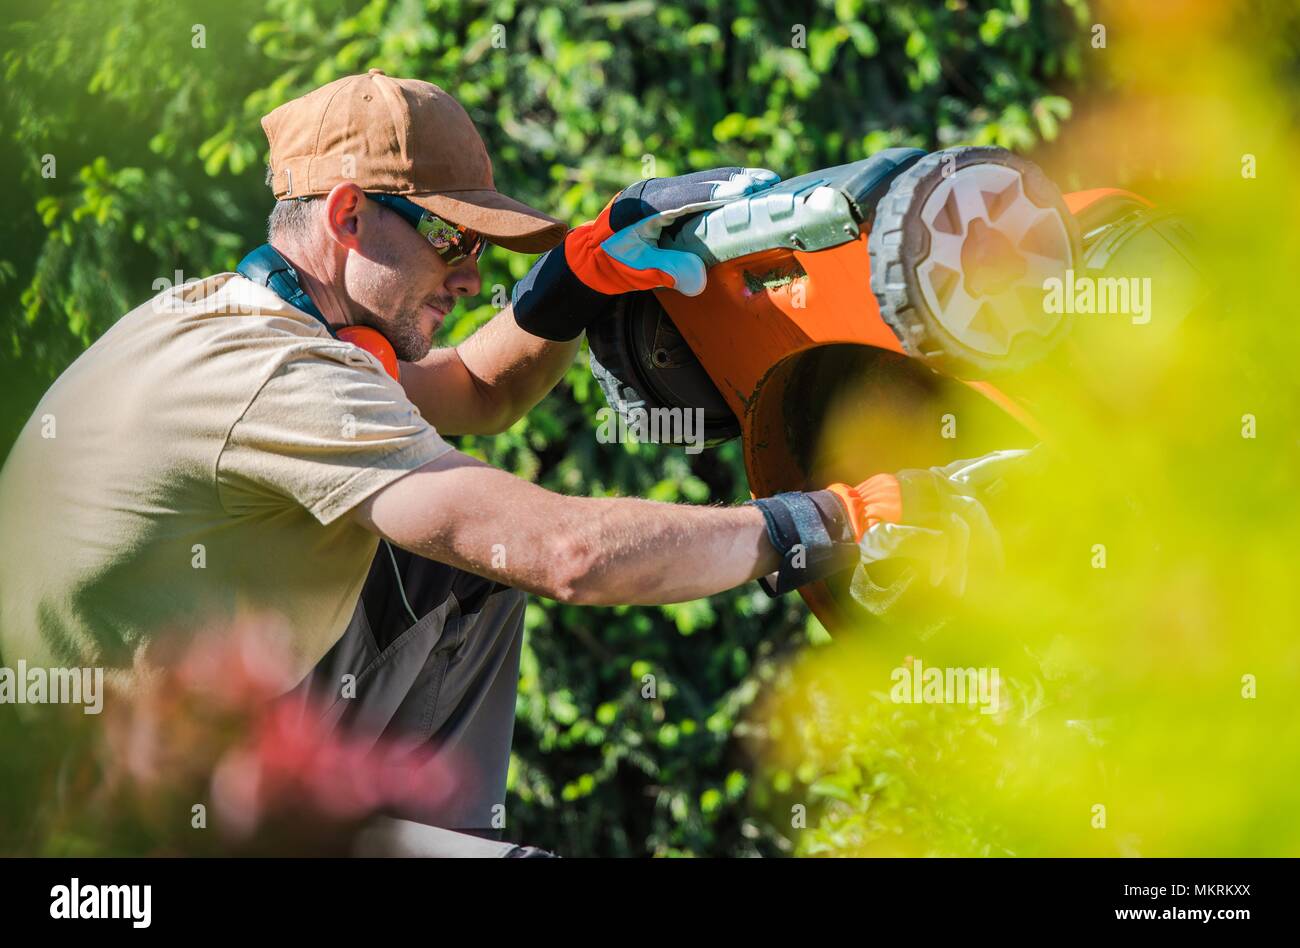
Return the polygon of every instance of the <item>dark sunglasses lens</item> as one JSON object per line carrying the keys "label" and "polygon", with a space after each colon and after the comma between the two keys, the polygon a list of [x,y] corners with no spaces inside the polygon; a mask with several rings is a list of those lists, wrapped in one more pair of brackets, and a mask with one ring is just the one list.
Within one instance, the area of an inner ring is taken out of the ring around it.
{"label": "dark sunglasses lens", "polygon": [[485,242],[482,236],[471,230],[464,230],[426,211],[416,229],[425,237],[444,260],[450,264],[456,263],[467,257],[477,258],[481,255]]}

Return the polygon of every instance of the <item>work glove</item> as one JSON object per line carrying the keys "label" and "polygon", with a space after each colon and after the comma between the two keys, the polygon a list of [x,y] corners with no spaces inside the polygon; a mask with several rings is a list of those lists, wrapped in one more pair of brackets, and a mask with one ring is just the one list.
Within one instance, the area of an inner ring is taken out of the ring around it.
{"label": "work glove", "polygon": [[573,340],[596,320],[608,314],[619,294],[667,287],[692,297],[703,291],[707,278],[705,265],[695,254],[659,248],[658,241],[664,229],[675,221],[770,187],[780,179],[767,169],[725,167],[669,178],[654,178],[636,182],[615,196],[596,219],[571,229],[562,243],[542,256],[515,288],[511,298],[517,324],[531,334],[555,341]]}
{"label": "work glove", "polygon": [[902,501],[899,481],[892,475],[880,473],[852,487],[840,482],[820,491],[783,493],[747,502],[759,508],[764,517],[769,541],[781,556],[781,564],[776,572],[759,580],[761,586],[770,596],[777,596],[803,585],[855,567],[859,561],[859,546],[864,536],[879,524],[899,522]]}
{"label": "work glove", "polygon": [[965,596],[973,574],[999,572],[1003,565],[1003,545],[988,511],[988,501],[999,493],[1008,475],[1021,475],[1031,466],[1028,450],[1007,450],[926,470],[908,469],[897,472],[901,513],[897,521],[874,524],[863,534],[859,544],[860,556],[849,591],[862,606],[877,616],[887,614],[909,590],[932,589],[948,600]]}
{"label": "work glove", "polygon": [[1005,450],[927,470],[906,469],[894,474],[877,474],[853,487],[840,483],[820,491],[783,493],[749,502],[762,510],[770,542],[783,559],[777,572],[759,582],[772,596],[853,568],[850,592],[871,613],[882,616],[912,587],[937,589],[954,598],[965,594],[972,571],[1001,569],[1003,558],[1001,539],[986,508],[990,498],[998,495],[1012,476],[1017,478],[1042,467],[1043,455],[1039,451]]}

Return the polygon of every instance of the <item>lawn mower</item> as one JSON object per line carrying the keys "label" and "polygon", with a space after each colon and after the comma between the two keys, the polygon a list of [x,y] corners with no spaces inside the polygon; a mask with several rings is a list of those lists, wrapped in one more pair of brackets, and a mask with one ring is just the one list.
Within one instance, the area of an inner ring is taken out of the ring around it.
{"label": "lawn mower", "polygon": [[[695,298],[663,290],[621,296],[615,315],[590,329],[591,370],[616,412],[673,408],[700,412],[707,445],[741,437],[750,489],[754,496],[860,480],[869,473],[941,465],[1003,449],[1030,448],[1045,438],[1045,424],[1016,387],[1016,379],[1047,363],[1071,330],[1071,321],[1043,304],[1047,286],[1088,275],[1098,279],[1174,271],[1173,284],[1195,271],[1190,238],[1181,222],[1132,192],[1107,188],[1064,195],[1034,163],[997,147],[961,147],[928,154],[913,148],[891,148],[862,160],[806,174],[674,224],[660,246],[696,253],[708,266],[708,286]],[[801,587],[801,596],[828,629],[860,614],[846,584],[831,581]]]}

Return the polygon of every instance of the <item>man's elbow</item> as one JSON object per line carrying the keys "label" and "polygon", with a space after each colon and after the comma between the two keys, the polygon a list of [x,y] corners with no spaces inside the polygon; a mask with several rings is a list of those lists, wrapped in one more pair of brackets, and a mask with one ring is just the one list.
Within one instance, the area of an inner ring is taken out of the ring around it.
{"label": "man's elbow", "polygon": [[519,419],[519,413],[502,399],[484,399],[475,414],[472,422],[468,427],[473,429],[459,433],[481,436],[495,436],[505,432]]}
{"label": "man's elbow", "polygon": [[557,536],[549,565],[550,581],[550,597],[564,604],[589,606],[613,604],[605,587],[605,578],[600,568],[601,559],[598,548],[584,537],[572,535]]}
{"label": "man's elbow", "polygon": [[466,368],[475,396],[475,403],[472,413],[473,419],[469,427],[473,429],[460,433],[484,436],[493,436],[503,433],[511,427],[523,413],[515,405],[507,389],[503,386],[488,384]]}

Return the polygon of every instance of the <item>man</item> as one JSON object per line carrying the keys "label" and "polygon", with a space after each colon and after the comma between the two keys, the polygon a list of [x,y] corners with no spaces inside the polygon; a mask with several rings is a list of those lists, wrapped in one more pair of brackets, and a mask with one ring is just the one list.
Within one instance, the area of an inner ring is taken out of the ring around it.
{"label": "man", "polygon": [[[170,289],[122,318],[55,381],[19,438],[0,478],[0,621],[5,660],[102,667],[123,692],[165,666],[169,643],[247,613],[280,617],[298,696],[326,704],[328,720],[375,735],[411,737],[454,754],[460,783],[449,799],[404,814],[438,826],[484,832],[498,826],[511,740],[524,592],[580,604],[658,604],[707,596],[774,572],[781,590],[851,565],[862,531],[889,507],[889,484],[786,495],[731,509],[561,496],[457,452],[439,434],[498,433],[530,409],[553,386],[576,352],[583,329],[623,292],[667,286],[698,294],[706,276],[698,258],[659,250],[655,238],[668,221],[771,184],[771,172],[728,169],[636,184],[616,197],[597,220],[567,233],[561,223],[497,192],[487,151],[466,112],[437,85],[370,72],[331,83],[266,115],[275,206],[269,240],[231,273]],[[485,240],[521,253],[550,249],[516,289],[513,304],[456,348],[430,349],[433,336],[458,298],[480,292],[477,257]]]}

